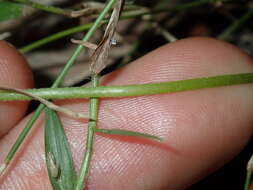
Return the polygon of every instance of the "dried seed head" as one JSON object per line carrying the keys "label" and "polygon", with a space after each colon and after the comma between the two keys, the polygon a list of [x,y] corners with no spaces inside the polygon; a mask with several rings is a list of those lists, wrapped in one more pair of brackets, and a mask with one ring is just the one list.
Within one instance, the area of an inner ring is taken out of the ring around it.
{"label": "dried seed head", "polygon": [[124,4],[124,0],[118,0],[117,3],[116,3],[112,13],[105,31],[103,38],[94,52],[91,58],[91,62],[90,69],[93,74],[98,74],[107,66],[106,63],[107,58],[108,58],[110,47],[115,44],[115,40],[113,39],[117,24]]}
{"label": "dried seed head", "polygon": [[57,165],[54,155],[50,152],[48,152],[47,155],[47,160],[48,168],[52,177],[57,178],[58,178],[60,173],[60,169]]}

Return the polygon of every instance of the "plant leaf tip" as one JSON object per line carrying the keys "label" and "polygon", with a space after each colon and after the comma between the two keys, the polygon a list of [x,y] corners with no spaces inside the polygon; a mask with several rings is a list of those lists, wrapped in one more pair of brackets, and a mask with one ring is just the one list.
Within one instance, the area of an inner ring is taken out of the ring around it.
{"label": "plant leaf tip", "polygon": [[253,154],[248,162],[247,166],[247,170],[252,172],[253,170]]}
{"label": "plant leaf tip", "polygon": [[2,165],[1,163],[0,170],[0,175],[1,177],[4,172],[7,166],[6,162],[5,164],[4,162]]}
{"label": "plant leaf tip", "polygon": [[164,139],[159,137],[156,137],[156,140],[159,142],[164,142]]}

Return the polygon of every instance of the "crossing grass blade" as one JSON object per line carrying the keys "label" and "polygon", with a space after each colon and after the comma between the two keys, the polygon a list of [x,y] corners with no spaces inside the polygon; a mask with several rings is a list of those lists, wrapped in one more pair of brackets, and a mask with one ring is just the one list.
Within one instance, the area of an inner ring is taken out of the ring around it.
{"label": "crossing grass blade", "polygon": [[56,112],[46,107],[45,112],[45,144],[46,162],[50,181],[54,190],[69,190],[74,189],[76,183],[77,177],[73,162],[72,155],[70,149],[69,144],[60,120]]}
{"label": "crossing grass blade", "polygon": [[106,129],[96,128],[96,132],[101,133],[112,135],[116,135],[129,136],[139,137],[148,139],[158,141],[162,142],[162,138],[152,135],[145,133],[138,132],[125,130],[117,129]]}

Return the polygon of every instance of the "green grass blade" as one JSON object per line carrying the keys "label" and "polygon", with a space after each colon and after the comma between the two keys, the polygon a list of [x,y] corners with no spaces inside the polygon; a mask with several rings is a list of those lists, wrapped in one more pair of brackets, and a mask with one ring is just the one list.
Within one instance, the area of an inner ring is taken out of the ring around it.
{"label": "green grass blade", "polygon": [[252,173],[252,171],[248,171],[247,169],[245,184],[244,185],[244,190],[249,190],[250,188]]}
{"label": "green grass blade", "polygon": [[18,3],[9,2],[1,0],[0,1],[0,21],[4,21],[6,20],[15,18],[22,15],[22,13],[23,5],[17,4]]}
{"label": "green grass blade", "polygon": [[248,162],[247,167],[247,169],[246,178],[244,186],[244,190],[248,190],[250,189],[251,181],[253,170],[253,154]]}
{"label": "green grass blade", "polygon": [[17,3],[21,5],[26,5],[31,7],[35,9],[41,10],[47,12],[55,14],[69,16],[69,17],[71,16],[70,11],[62,9],[62,8],[55,7],[47,4],[43,4],[43,1],[41,4],[38,0],[37,2],[32,0],[10,0],[8,1],[12,1]]}
{"label": "green grass blade", "polygon": [[45,112],[45,143],[46,161],[48,172],[49,178],[54,190],[69,190],[74,189],[76,183],[77,177],[73,162],[72,156],[68,142],[63,128],[60,120],[56,112],[46,107]]}
{"label": "green grass blade", "polygon": [[152,140],[161,141],[163,140],[159,137],[145,133],[138,132],[126,130],[116,129],[106,129],[96,128],[95,131],[99,133],[102,133],[111,135],[115,135],[130,136],[139,137],[148,139]]}
{"label": "green grass blade", "polygon": [[[185,91],[202,89],[233,85],[246,84],[253,83],[253,73],[242,73],[240,74],[235,74],[215,76],[176,81],[153,83],[131,85],[117,86],[101,86],[94,88],[93,87],[87,88],[80,87],[62,88],[57,88],[51,89],[47,88],[39,89],[32,89],[24,90],[42,98],[47,99],[63,99],[84,98],[88,98],[121,97],[139,96],[160,94]],[[26,100],[30,100],[31,98],[24,95],[19,94],[11,92],[0,91],[0,101]]]}

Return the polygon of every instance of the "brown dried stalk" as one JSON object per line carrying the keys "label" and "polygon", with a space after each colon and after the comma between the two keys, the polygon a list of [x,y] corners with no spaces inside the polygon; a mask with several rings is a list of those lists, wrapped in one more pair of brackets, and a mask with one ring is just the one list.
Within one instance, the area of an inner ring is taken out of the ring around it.
{"label": "brown dried stalk", "polygon": [[71,39],[71,42],[77,44],[81,45],[90,49],[95,50],[98,46],[95,44],[85,41],[81,40]]}

